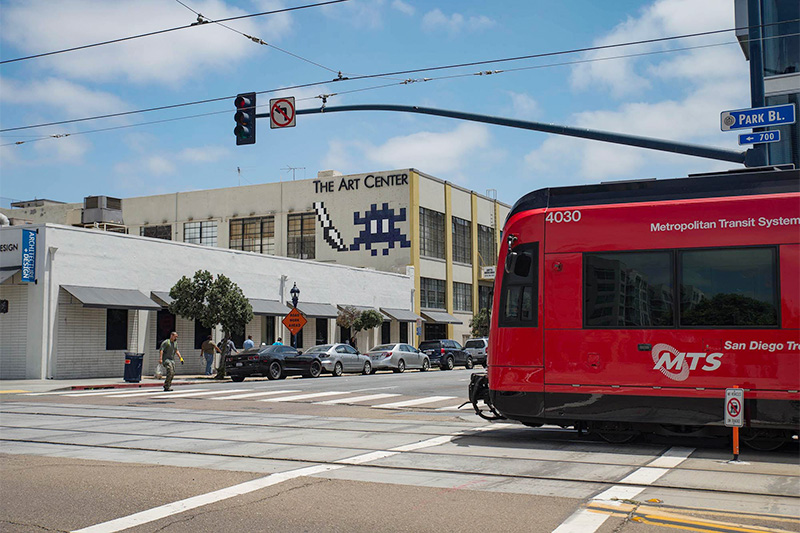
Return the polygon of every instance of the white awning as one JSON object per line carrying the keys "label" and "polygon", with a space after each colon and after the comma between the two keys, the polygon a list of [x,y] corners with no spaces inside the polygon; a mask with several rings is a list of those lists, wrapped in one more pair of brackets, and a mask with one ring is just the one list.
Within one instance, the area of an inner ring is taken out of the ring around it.
{"label": "white awning", "polygon": [[131,289],[104,288],[83,286],[61,285],[62,288],[79,301],[86,307],[99,308],[133,309],[156,310],[160,310],[161,306],[156,303],[140,291]]}
{"label": "white awning", "polygon": [[380,308],[380,310],[384,315],[388,316],[393,319],[402,322],[416,322],[417,319],[424,320],[424,319],[415,313],[411,311],[402,309],[388,308]]}
{"label": "white awning", "polygon": [[163,307],[168,307],[174,300],[169,296],[169,292],[151,291],[151,299],[152,299]]}
{"label": "white awning", "polygon": [[308,317],[321,318],[335,318],[339,315],[337,310],[332,304],[318,303],[299,302],[297,306],[298,310],[306,316]]}
{"label": "white awning", "polygon": [[18,268],[13,268],[15,269],[4,270],[0,270],[0,283],[2,283],[14,276],[14,275],[22,269]]}
{"label": "white awning", "polygon": [[285,316],[290,310],[286,305],[282,304],[278,301],[273,300],[255,299],[249,299],[254,315],[269,316]]}
{"label": "white awning", "polygon": [[459,319],[450,314],[443,311],[421,311],[422,316],[430,322],[439,323],[444,323],[461,324],[462,320]]}

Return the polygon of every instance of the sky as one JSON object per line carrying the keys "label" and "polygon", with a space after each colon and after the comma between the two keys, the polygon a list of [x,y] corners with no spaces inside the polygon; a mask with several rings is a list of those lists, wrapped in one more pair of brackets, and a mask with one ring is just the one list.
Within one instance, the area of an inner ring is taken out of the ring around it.
{"label": "sky", "polygon": [[[721,111],[750,107],[748,64],[732,32],[649,44],[364,79],[333,81],[340,76],[354,77],[517,57],[734,28],[734,0],[616,0],[612,2],[521,0],[350,0],[340,3],[241,19],[221,25],[210,23],[91,48],[0,64],[0,131],[0,161],[0,206],[37,197],[76,203],[91,195],[126,197],[313,178],[323,169],[355,174],[410,167],[480,193],[495,190],[498,199],[510,205],[527,192],[545,187],[645,178],[667,178],[741,167],[735,164],[454,119],[396,112],[362,111],[300,115],[294,128],[270,129],[268,119],[258,119],[255,145],[235,146],[233,98],[239,93],[257,92],[258,113],[267,113],[271,97],[295,96],[298,110],[325,106],[377,104],[413,105],[630,134],[739,150],[735,133],[719,131]],[[0,62],[8,60],[188,25],[201,15],[212,20],[314,4],[322,0],[58,0],[0,0]],[[209,103],[36,128],[16,128],[214,99]],[[261,39],[260,45],[237,32]],[[320,83],[295,90],[286,87]]]}

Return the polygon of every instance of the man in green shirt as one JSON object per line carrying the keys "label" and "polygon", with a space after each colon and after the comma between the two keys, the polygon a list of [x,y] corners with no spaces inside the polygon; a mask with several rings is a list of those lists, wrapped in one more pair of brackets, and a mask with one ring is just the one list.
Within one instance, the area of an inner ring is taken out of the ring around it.
{"label": "man in green shirt", "polygon": [[166,375],[164,385],[164,391],[172,391],[171,385],[175,372],[175,363],[174,358],[176,353],[182,364],[183,363],[183,359],[177,347],[176,341],[178,337],[177,333],[174,331],[170,333],[170,337],[162,342],[159,353],[159,363],[165,367]]}

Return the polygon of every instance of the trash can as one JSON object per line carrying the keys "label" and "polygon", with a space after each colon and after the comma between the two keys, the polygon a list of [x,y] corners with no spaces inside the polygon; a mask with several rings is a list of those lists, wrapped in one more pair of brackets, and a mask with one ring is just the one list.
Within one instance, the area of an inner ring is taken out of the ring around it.
{"label": "trash can", "polygon": [[125,352],[124,382],[139,383],[141,379],[144,353]]}

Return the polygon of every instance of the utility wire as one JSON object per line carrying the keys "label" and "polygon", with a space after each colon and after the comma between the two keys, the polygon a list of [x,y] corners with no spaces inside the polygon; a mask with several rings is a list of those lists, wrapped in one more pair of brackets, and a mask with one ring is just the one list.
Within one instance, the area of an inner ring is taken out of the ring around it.
{"label": "utility wire", "polygon": [[[408,74],[444,70],[497,63],[501,63],[587,52],[662,42],[695,37],[719,34],[745,28],[731,28],[733,29],[716,30],[658,38],[575,49],[562,51],[541,53],[498,59],[405,70],[386,73],[340,78],[336,78],[332,80],[308,83],[256,92],[256,94],[264,94],[323,85],[332,81],[353,81]],[[130,111],[32,125],[0,129],[1,132],[17,131],[42,127],[67,124],[107,118],[112,118],[148,112],[165,110],[227,100],[235,96],[221,97]],[[800,18],[795,20],[776,23],[769,25],[800,21]],[[594,58],[586,61],[602,60],[604,58]],[[767,38],[781,38],[786,36],[775,36]]]}
{"label": "utility wire", "polygon": [[[12,59],[0,61],[0,65],[10,63],[54,55],[74,51],[141,38],[180,30],[202,25],[202,23],[193,23],[188,25],[175,27],[132,36],[64,49]],[[329,0],[324,2],[269,11],[226,18],[214,22],[220,23],[266,15],[270,15],[275,14],[340,3],[350,1],[348,0]]]}

